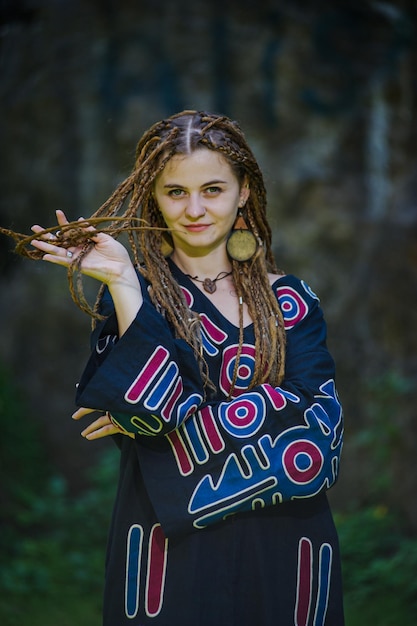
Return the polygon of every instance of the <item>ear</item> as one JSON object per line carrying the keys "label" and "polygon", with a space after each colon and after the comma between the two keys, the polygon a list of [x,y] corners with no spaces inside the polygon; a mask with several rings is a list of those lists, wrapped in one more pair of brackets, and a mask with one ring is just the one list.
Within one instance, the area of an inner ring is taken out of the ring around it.
{"label": "ear", "polygon": [[245,177],[240,190],[240,196],[239,207],[243,207],[246,203],[250,195],[250,190],[248,181],[246,177]]}

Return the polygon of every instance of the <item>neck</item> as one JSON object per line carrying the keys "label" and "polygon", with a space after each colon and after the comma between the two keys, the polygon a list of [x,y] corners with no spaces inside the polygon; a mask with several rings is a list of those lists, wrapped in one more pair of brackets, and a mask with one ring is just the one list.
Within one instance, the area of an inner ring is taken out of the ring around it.
{"label": "neck", "polygon": [[173,261],[185,275],[196,276],[201,279],[208,278],[214,279],[220,272],[231,272],[231,264],[226,254],[211,255],[202,257],[190,257],[182,254],[175,249],[171,256]]}

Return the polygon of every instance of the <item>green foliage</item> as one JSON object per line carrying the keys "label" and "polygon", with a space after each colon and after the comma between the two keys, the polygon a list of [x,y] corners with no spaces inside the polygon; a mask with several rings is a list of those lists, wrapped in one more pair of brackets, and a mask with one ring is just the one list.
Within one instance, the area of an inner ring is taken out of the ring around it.
{"label": "green foliage", "polygon": [[413,389],[412,381],[396,371],[388,370],[381,375],[364,381],[362,398],[365,409],[366,418],[359,431],[350,441],[350,446],[355,447],[361,461],[361,470],[366,482],[366,507],[358,506],[353,513],[335,516],[341,544],[347,626],[399,626],[414,626],[417,622],[417,537],[410,536],[400,517],[384,503],[393,500],[394,489],[402,470],[402,459],[404,448],[404,420],[407,414],[402,408],[409,406],[409,396]]}
{"label": "green foliage", "polygon": [[32,491],[39,489],[46,477],[48,470],[44,457],[37,426],[29,411],[22,401],[22,393],[13,383],[5,368],[0,365],[0,416],[2,433],[0,439],[0,475],[2,479],[1,506],[2,514],[7,510],[13,509],[13,502],[23,496],[25,489]]}
{"label": "green foliage", "polygon": [[414,383],[396,371],[388,370],[380,376],[364,381],[363,398],[366,416],[366,421],[361,426],[360,430],[352,440],[351,445],[356,447],[364,453],[371,467],[369,479],[369,493],[376,502],[384,498],[385,494],[394,488],[395,480],[393,473],[393,459],[401,455],[404,432],[404,425],[400,422],[401,407],[407,404],[410,393],[414,388]]}
{"label": "green foliage", "polygon": [[345,593],[345,602],[348,626],[368,626],[373,623],[382,626],[414,626],[417,620],[417,538],[409,536],[398,518],[384,507],[380,506],[359,511],[346,515],[337,514],[335,518],[340,540]]}
{"label": "green foliage", "polygon": [[[41,493],[26,494],[26,504],[17,513],[13,526],[7,526],[7,542],[3,542],[0,575],[0,597],[5,598],[0,605],[0,621],[5,626],[24,623],[30,616],[32,626],[37,624],[35,611],[39,611],[39,624],[46,626],[58,623],[78,625],[100,623],[100,604],[102,592],[105,548],[110,514],[114,497],[118,457],[116,449],[111,449],[101,459],[95,468],[91,480],[91,487],[79,497],[69,496],[65,481],[60,477],[52,477]],[[76,617],[82,604],[84,617]],[[44,615],[46,606],[48,615]]]}
{"label": "green foliage", "polygon": [[22,395],[13,383],[4,368],[0,368],[0,415],[2,426],[0,449],[2,479],[1,504],[0,562],[0,623],[4,626],[20,626],[26,622],[34,626],[92,626],[101,624],[101,602],[103,582],[105,548],[118,471],[118,450],[109,442],[108,452],[102,456],[90,475],[85,477],[89,488],[78,496],[70,494],[64,477],[51,474],[34,417],[22,403]]}

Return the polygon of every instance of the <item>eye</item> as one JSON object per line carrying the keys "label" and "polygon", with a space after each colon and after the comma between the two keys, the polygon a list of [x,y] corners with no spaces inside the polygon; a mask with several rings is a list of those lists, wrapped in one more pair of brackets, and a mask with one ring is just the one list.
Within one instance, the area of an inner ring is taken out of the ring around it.
{"label": "eye", "polygon": [[216,186],[210,186],[205,189],[205,193],[209,195],[216,195],[222,192],[222,190],[220,187]]}
{"label": "eye", "polygon": [[179,188],[177,188],[169,191],[168,195],[172,197],[177,197],[175,198],[181,197],[184,195],[185,191]]}

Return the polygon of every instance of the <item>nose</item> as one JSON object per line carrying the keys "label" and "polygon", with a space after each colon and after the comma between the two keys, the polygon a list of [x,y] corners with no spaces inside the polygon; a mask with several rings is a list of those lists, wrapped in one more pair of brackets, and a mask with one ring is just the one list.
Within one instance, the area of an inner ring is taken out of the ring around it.
{"label": "nose", "polygon": [[206,210],[199,194],[191,194],[188,198],[187,203],[185,209],[185,213],[189,218],[193,219],[197,219],[204,216],[206,212]]}

